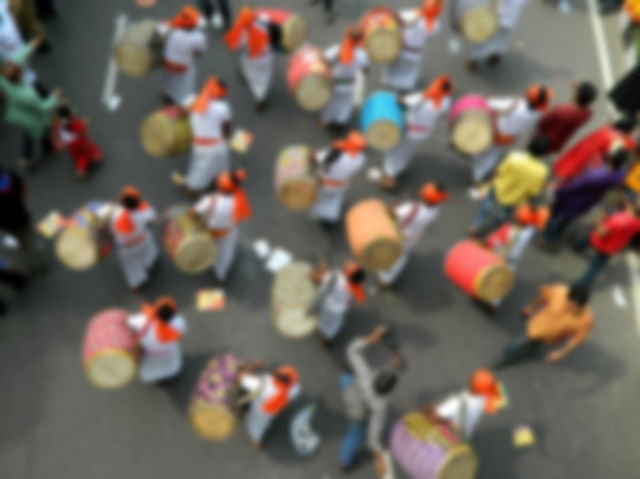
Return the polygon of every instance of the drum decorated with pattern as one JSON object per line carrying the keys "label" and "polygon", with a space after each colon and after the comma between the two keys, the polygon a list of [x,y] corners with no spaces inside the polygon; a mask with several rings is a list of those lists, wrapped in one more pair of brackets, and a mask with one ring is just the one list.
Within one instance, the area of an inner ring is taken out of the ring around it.
{"label": "drum decorated with pattern", "polygon": [[278,199],[287,208],[294,211],[303,211],[308,209],[315,203],[318,192],[318,182],[315,171],[311,148],[304,145],[292,145],[282,150],[278,157],[275,172],[275,187]]}

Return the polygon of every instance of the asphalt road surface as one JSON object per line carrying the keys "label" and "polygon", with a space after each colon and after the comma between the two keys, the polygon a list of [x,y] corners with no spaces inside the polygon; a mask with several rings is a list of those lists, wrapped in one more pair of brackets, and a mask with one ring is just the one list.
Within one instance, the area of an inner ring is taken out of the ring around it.
{"label": "asphalt road surface", "polygon": [[[220,34],[209,31],[209,50],[200,65],[200,80],[212,72],[229,80],[236,124],[257,134],[251,153],[235,160],[249,170],[248,190],[255,210],[254,218],[242,228],[242,249],[226,289],[228,303],[224,312],[203,314],[194,310],[194,292],[212,284],[211,275],[183,276],[164,256],[153,282],[138,296],[127,291],[113,257],[86,274],[73,273],[54,262],[48,275],[35,280],[0,327],[0,478],[7,479],[219,478],[338,479],[337,456],[345,421],[337,380],[343,365],[342,351],[347,340],[381,323],[395,326],[410,366],[392,399],[390,422],[419,403],[436,401],[460,388],[473,368],[490,364],[507,341],[523,328],[517,312],[544,281],[575,279],[587,265],[568,250],[552,258],[531,247],[523,261],[515,290],[496,317],[487,317],[442,274],[443,254],[464,235],[477,205],[467,197],[468,164],[449,149],[444,124],[431,139],[395,194],[383,194],[360,174],[349,193],[349,202],[379,194],[388,201],[411,196],[426,179],[438,179],[456,194],[445,206],[435,228],[426,235],[394,293],[379,293],[349,315],[347,328],[333,356],[321,350],[314,338],[294,342],[278,335],[270,323],[269,296],[271,277],[250,249],[253,241],[262,237],[306,260],[322,258],[336,264],[348,256],[342,227],[328,233],[304,215],[288,212],[276,202],[272,184],[274,158],[283,146],[301,141],[316,147],[327,144],[330,135],[317,129],[317,118],[300,111],[284,86],[285,57],[280,58],[268,110],[257,115],[245,88],[237,80],[236,59],[222,47]],[[553,366],[533,361],[500,374],[511,396],[511,406],[499,415],[485,418],[472,441],[480,457],[479,479],[632,479],[640,475],[640,459],[635,449],[640,432],[638,336],[626,263],[619,257],[600,278],[593,303],[598,325],[589,341],[565,361]],[[38,219],[54,208],[68,214],[89,199],[112,199],[125,184],[136,184],[159,211],[185,200],[169,180],[170,171],[183,168],[187,158],[156,160],[143,153],[138,138],[138,125],[160,102],[159,75],[137,80],[118,76],[116,91],[123,99],[119,109],[110,112],[101,101],[116,16],[167,18],[181,3],[176,0],[159,0],[157,6],[144,12],[131,0],[60,0],[59,18],[48,24],[55,53],[33,62],[45,83],[62,88],[82,114],[91,118],[91,133],[104,149],[107,158],[101,170],[85,182],[75,181],[71,162],[64,154],[29,175],[32,211]],[[429,45],[423,72],[423,82],[445,71],[454,77],[458,92],[519,93],[531,82],[548,82],[564,100],[575,80],[600,78],[586,4],[580,0],[573,15],[561,15],[544,2],[531,0],[503,66],[472,76],[465,71],[462,56],[451,55],[447,47],[448,27]],[[80,349],[85,323],[94,312],[107,307],[139,308],[140,303],[168,293],[178,299],[191,327],[184,343],[187,359],[185,373],[167,389],[138,383],[110,394],[92,388],[82,374]],[[264,453],[255,453],[242,430],[226,443],[209,443],[197,438],[185,421],[185,410],[197,375],[210,355],[227,351],[273,364],[290,362],[300,368],[305,397],[271,429]],[[267,4],[295,8],[310,20],[312,42],[324,46],[338,39],[344,27],[377,1],[338,0],[338,19],[334,25],[326,25],[321,10],[302,0],[272,0]],[[296,456],[288,437],[288,420],[294,411],[310,402],[319,405],[314,425],[324,440],[320,451],[309,459]],[[13,128],[2,126],[1,163],[15,165],[19,136]],[[511,444],[512,429],[521,424],[531,425],[537,436],[537,445],[517,451]],[[365,458],[362,467],[349,475],[355,479],[374,477],[373,465]],[[622,290],[628,305],[614,303],[612,291],[617,284]],[[376,88],[381,73],[374,68],[368,89]],[[379,154],[370,154],[369,164],[379,164]],[[603,109],[591,127],[606,119]],[[380,350],[373,356],[379,363],[385,359]]]}

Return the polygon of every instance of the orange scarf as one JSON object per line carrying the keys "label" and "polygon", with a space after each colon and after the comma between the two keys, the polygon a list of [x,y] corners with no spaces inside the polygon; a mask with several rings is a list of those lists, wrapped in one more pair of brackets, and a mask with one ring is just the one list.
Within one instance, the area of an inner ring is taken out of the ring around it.
{"label": "orange scarf", "polygon": [[356,131],[352,131],[348,136],[340,140],[338,140],[332,143],[332,147],[336,149],[344,152],[354,157],[359,153],[366,148],[366,140],[364,136],[360,133]]}
{"label": "orange scarf", "polygon": [[[217,181],[217,186],[222,193],[233,194],[234,198],[234,205],[233,218],[236,223],[250,219],[252,215],[252,209],[247,194],[234,180],[231,174],[227,172],[220,175]],[[246,172],[243,170],[238,170],[233,175],[240,183],[246,179]]]}
{"label": "orange scarf", "polygon": [[353,283],[347,279],[347,285],[350,292],[358,304],[359,303],[364,303],[366,300],[366,293],[363,285],[358,283]]}
{"label": "orange scarf", "polygon": [[360,42],[358,39],[354,38],[355,30],[351,27],[346,30],[345,36],[341,45],[339,58],[342,65],[349,65],[354,61],[355,57],[355,49],[359,46]]}
{"label": "orange scarf", "polygon": [[[116,231],[120,234],[125,235],[129,235],[135,232],[136,226],[130,211],[126,208],[122,208],[117,217],[114,224]],[[150,208],[149,204],[145,202],[142,202],[135,211],[144,211]]]}
{"label": "orange scarf", "polygon": [[446,75],[441,75],[434,80],[423,92],[423,97],[426,99],[431,100],[438,109],[441,107],[443,100],[450,95],[451,86],[451,82],[450,78]]}
{"label": "orange scarf", "polygon": [[428,32],[432,32],[434,30],[439,17],[443,10],[443,0],[426,0],[422,6],[421,13],[427,25]]}
{"label": "orange scarf", "polygon": [[181,10],[174,18],[167,22],[170,27],[176,29],[192,29],[198,26],[200,19],[200,15],[197,9],[193,7],[188,6],[181,8]]}
{"label": "orange scarf", "polygon": [[[276,415],[285,408],[288,403],[290,390],[296,385],[299,379],[299,374],[296,369],[291,366],[283,366],[278,368],[272,377],[276,390],[275,394],[271,398],[267,399],[263,405],[263,411],[270,415]],[[286,376],[291,379],[286,383],[279,380],[276,374]]]}
{"label": "orange scarf", "polygon": [[238,48],[244,32],[248,34],[248,50],[250,57],[255,58],[261,56],[269,43],[269,36],[263,29],[256,26],[257,15],[255,11],[248,7],[244,7],[240,12],[234,25],[225,36],[224,41],[230,50],[234,50]]}
{"label": "orange scarf", "polygon": [[226,94],[226,88],[222,85],[220,83],[217,77],[213,76],[208,79],[208,80],[199,95],[189,109],[194,113],[204,114],[207,110],[209,103],[213,100],[223,98]]}
{"label": "orange scarf", "polygon": [[144,304],[142,308],[143,312],[150,322],[156,337],[159,342],[164,344],[176,342],[180,340],[182,336],[180,332],[173,328],[156,316],[155,312],[156,308],[152,305]]}

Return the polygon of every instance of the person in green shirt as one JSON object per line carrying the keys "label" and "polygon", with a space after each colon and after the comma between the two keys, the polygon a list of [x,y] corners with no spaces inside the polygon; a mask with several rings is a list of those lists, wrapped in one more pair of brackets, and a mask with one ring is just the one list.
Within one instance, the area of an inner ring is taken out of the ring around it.
{"label": "person in green shirt", "polygon": [[61,92],[57,90],[43,98],[34,86],[23,81],[22,68],[39,43],[39,40],[33,40],[14,56],[13,61],[2,66],[0,78],[0,92],[4,97],[6,105],[4,118],[6,122],[17,126],[23,131],[24,135],[22,150],[22,159],[26,166],[34,166],[42,155],[52,152],[50,133],[53,117],[53,113],[59,102]]}
{"label": "person in green shirt", "polygon": [[542,195],[549,173],[549,166],[541,160],[549,151],[549,142],[546,137],[538,136],[529,143],[527,151],[515,150],[508,154],[497,170],[491,181],[491,186],[487,196],[482,203],[470,229],[470,236],[482,239],[484,238],[511,218],[516,207],[538,201]]}

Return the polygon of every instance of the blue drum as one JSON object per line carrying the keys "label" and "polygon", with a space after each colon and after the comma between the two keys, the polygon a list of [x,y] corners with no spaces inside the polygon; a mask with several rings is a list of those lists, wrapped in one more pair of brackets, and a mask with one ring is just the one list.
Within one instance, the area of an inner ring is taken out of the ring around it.
{"label": "blue drum", "polygon": [[367,140],[369,146],[381,151],[388,151],[397,146],[402,139],[405,125],[403,111],[398,101],[395,93],[384,91],[378,91],[371,94],[363,106],[361,116],[361,129]]}

